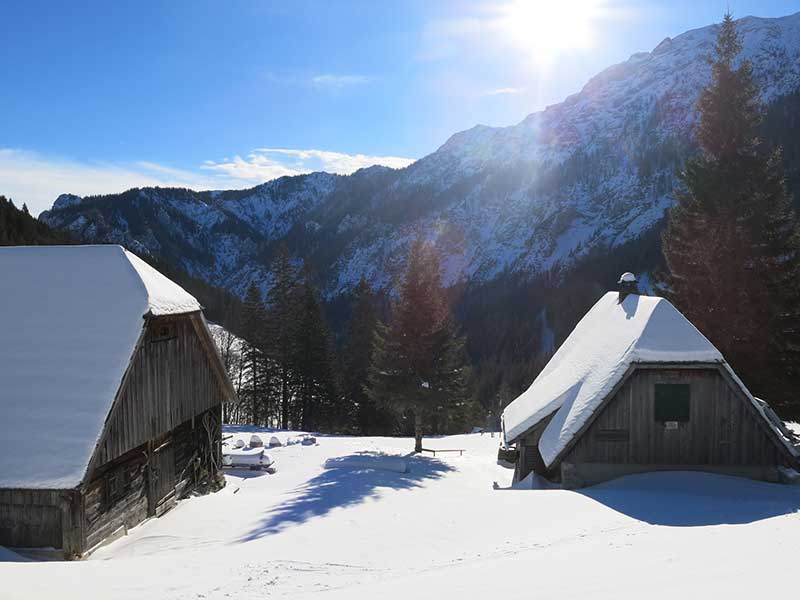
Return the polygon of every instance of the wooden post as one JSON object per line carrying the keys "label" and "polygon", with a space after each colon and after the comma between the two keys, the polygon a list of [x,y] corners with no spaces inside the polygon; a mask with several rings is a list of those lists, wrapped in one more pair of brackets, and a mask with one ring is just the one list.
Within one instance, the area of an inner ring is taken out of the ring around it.
{"label": "wooden post", "polygon": [[419,410],[415,411],[415,453],[422,453],[422,441],[423,431],[422,418]]}

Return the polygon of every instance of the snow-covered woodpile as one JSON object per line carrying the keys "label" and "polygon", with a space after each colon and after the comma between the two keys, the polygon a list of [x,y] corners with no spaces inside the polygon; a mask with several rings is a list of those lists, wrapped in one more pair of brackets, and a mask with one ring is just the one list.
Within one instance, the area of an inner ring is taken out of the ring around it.
{"label": "snow-covered woodpile", "polygon": [[51,546],[69,557],[80,557],[94,546],[153,515],[159,515],[173,506],[175,499],[198,486],[215,485],[220,479],[221,404],[235,396],[196,299],[138,258],[118,246],[0,247],[0,279],[4,282],[0,348],[0,405],[4,414],[0,424],[0,545],[23,547]]}
{"label": "snow-covered woodpile", "polygon": [[621,280],[621,292],[607,292],[582,319],[527,391],[510,404],[503,413],[505,442],[518,444],[517,478],[522,479],[532,471],[554,479],[561,479],[567,487],[580,487],[625,474],[653,470],[705,470],[777,481],[782,468],[797,465],[798,455],[790,434],[777,419],[771,419],[768,404],[753,397],[719,352],[667,299],[637,294],[630,278]]}

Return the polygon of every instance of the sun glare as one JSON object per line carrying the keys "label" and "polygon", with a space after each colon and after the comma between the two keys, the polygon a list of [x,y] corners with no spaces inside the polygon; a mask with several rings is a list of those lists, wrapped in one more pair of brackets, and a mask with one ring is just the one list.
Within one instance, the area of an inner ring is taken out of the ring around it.
{"label": "sun glare", "polygon": [[500,35],[505,37],[504,41],[526,51],[536,63],[549,63],[559,54],[567,50],[590,47],[593,41],[595,22],[601,12],[600,0],[517,0],[502,7],[496,22],[500,30]]}

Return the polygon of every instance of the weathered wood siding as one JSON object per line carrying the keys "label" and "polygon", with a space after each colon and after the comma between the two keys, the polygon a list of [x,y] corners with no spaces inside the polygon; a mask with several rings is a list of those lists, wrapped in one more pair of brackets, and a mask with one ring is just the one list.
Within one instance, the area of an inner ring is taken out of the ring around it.
{"label": "weathered wood siding", "polygon": [[104,434],[93,459],[95,468],[119,457],[150,440],[159,438],[195,416],[223,403],[225,396],[220,380],[208,354],[217,350],[207,348],[207,342],[198,335],[192,320],[202,318],[198,315],[149,318],[144,337],[130,367],[126,380],[109,417]]}
{"label": "weathered wood siding", "polygon": [[45,547],[62,548],[62,508],[63,496],[61,492],[52,490],[24,490],[2,489],[0,493],[0,545],[15,547]]}
{"label": "weathered wood siding", "polygon": [[[745,396],[717,368],[697,369],[674,369],[640,368],[633,372],[624,384],[609,401],[562,459],[564,463],[603,463],[649,465],[668,465],[773,466],[781,464],[781,453],[756,410]],[[655,385],[661,383],[690,385],[690,415],[688,421],[678,423],[676,429],[669,429],[655,419]]]}
{"label": "weathered wood siding", "polygon": [[84,484],[76,490],[0,490],[0,544],[15,547],[50,547],[61,549],[66,558],[80,556],[122,528],[131,528],[153,514],[158,516],[173,506],[176,500],[202,482],[213,482],[219,478],[222,404],[232,393],[221,365],[213,359],[216,352],[200,313],[146,319],[144,332],[107,420]]}
{"label": "weathered wood siding", "polygon": [[546,477],[550,474],[544,462],[539,449],[538,444],[542,434],[554,415],[550,415],[544,419],[530,430],[520,441],[518,445],[519,451],[514,477],[515,481],[523,480],[531,471]]}
{"label": "weathered wood siding", "polygon": [[64,555],[68,557],[80,554],[83,540],[83,519],[79,492],[72,490],[0,489],[0,545],[27,548],[38,548],[49,547],[62,550]]}
{"label": "weathered wood siding", "polygon": [[[219,475],[222,461],[221,446],[221,440],[222,406],[216,406],[206,413],[183,424],[172,433],[173,440],[175,464],[175,496],[179,499],[192,489],[192,483],[201,480],[205,480]],[[206,427],[205,420],[209,424],[210,432]]]}
{"label": "weathered wood siding", "polygon": [[[192,490],[199,481],[207,481],[214,476],[214,463],[219,464],[221,432],[220,423],[221,407],[218,406],[181,424],[174,430],[142,445],[123,456],[97,469],[84,494],[84,507],[86,522],[86,550],[92,548],[122,528],[129,529],[151,516],[160,516],[174,506],[177,500]],[[112,478],[118,487],[115,494],[110,494]],[[203,421],[207,419],[212,428],[209,433]]]}
{"label": "weathered wood siding", "polygon": [[[91,549],[121,527],[130,528],[144,520],[148,515],[147,476],[147,465],[146,446],[143,446],[106,465],[102,470],[96,472],[92,481],[88,483],[83,494],[86,534],[85,550]],[[115,494],[110,494],[110,478],[116,479],[119,491]]]}

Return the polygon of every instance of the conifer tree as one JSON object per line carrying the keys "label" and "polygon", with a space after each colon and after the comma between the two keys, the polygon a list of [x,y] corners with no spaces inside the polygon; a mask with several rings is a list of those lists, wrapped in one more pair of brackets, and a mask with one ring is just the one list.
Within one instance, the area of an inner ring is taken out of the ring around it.
{"label": "conifer tree", "polygon": [[352,315],[347,328],[347,339],[344,350],[344,382],[346,398],[354,414],[354,421],[357,429],[360,433],[368,435],[387,435],[392,433],[395,421],[392,412],[369,397],[365,391],[373,351],[375,332],[378,322],[378,317],[375,304],[375,296],[369,284],[362,277],[356,289]]}
{"label": "conifer tree", "polygon": [[280,428],[289,429],[296,374],[293,368],[296,355],[297,330],[299,326],[297,309],[298,283],[297,270],[293,267],[287,246],[282,245],[278,250],[272,269],[273,282],[267,297],[267,334],[264,348],[273,373],[278,406]]}
{"label": "conifer tree", "polygon": [[244,341],[242,353],[244,380],[241,387],[244,402],[249,405],[251,422],[256,425],[266,423],[268,419],[267,402],[268,383],[266,379],[266,366],[262,349],[265,333],[265,315],[261,295],[258,287],[255,282],[251,282],[245,296],[242,309],[241,322],[244,335]]}
{"label": "conifer tree", "polygon": [[298,420],[302,428],[312,430],[322,428],[332,432],[345,423],[347,419],[340,401],[335,377],[329,332],[317,291],[312,280],[310,269],[306,268],[297,291],[297,320],[296,339],[293,345],[295,353],[293,367],[296,374],[297,388],[296,396]]}
{"label": "conifer tree", "polygon": [[29,213],[24,203],[22,209],[18,209],[12,200],[0,195],[0,245],[12,245],[61,244],[70,243],[70,239],[67,233],[51,229],[46,225],[36,219]]}
{"label": "conifer tree", "polygon": [[241,331],[241,324],[240,303],[228,305],[223,319],[221,328],[212,331],[225,368],[232,383],[240,402],[227,402],[223,404],[223,423],[236,424],[243,422],[243,392],[246,342],[233,333],[234,330]]}
{"label": "conifer tree", "polygon": [[663,250],[669,272],[664,280],[665,292],[718,348],[754,391],[785,407],[792,400],[798,383],[800,308],[800,255],[797,228],[783,176],[779,151],[769,152],[756,135],[762,113],[750,63],[738,58],[742,45],[731,14],[726,14],[718,33],[712,65],[712,83],[700,93],[697,137],[701,153],[686,163],[676,206],[672,209],[663,238]]}
{"label": "conifer tree", "polygon": [[388,325],[379,324],[376,330],[374,350],[366,391],[369,397],[377,402],[385,402],[399,412],[410,411],[414,416],[415,452],[421,452],[424,422],[447,418],[447,411],[464,409],[467,399],[467,368],[465,363],[464,340],[457,334],[450,315],[441,281],[439,260],[435,249],[420,239],[415,240],[410,251],[406,270],[397,301],[393,304],[391,319]]}

